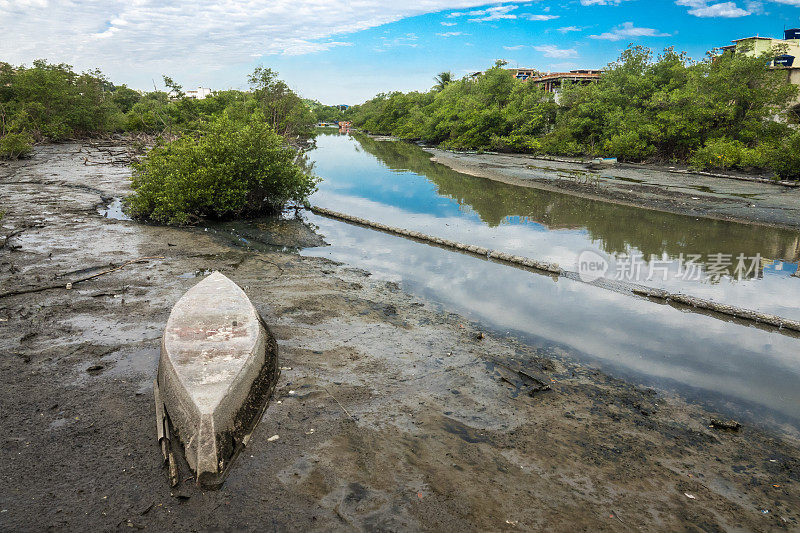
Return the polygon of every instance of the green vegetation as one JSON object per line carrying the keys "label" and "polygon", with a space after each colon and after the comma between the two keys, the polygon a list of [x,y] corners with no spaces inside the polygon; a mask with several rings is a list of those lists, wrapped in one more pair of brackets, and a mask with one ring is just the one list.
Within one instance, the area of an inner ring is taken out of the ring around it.
{"label": "green vegetation", "polygon": [[258,67],[248,78],[257,107],[276,132],[286,138],[307,138],[311,136],[315,120],[308,106],[281,80],[277,79],[277,73],[268,68]]}
{"label": "green vegetation", "polygon": [[350,108],[343,109],[343,106],[330,106],[322,104],[315,100],[305,99],[304,102],[310,109],[317,123],[322,122],[328,123],[348,120],[351,113]]}
{"label": "green vegetation", "polygon": [[453,73],[450,71],[443,71],[437,75],[433,80],[437,83],[433,86],[435,90],[442,90],[449,84],[453,81]]}
{"label": "green vegetation", "polygon": [[32,151],[34,139],[28,132],[10,132],[0,137],[0,159],[16,159],[28,156]]}
{"label": "green vegetation", "polygon": [[0,136],[25,133],[37,141],[48,139],[60,140],[71,136],[113,131],[121,127],[125,116],[107,95],[112,86],[98,70],[76,74],[69,65],[60,64],[54,65],[38,59],[31,68],[13,68],[5,63],[0,63]]}
{"label": "green vegetation", "polygon": [[98,70],[77,75],[68,65],[35,61],[30,68],[0,63],[0,158],[13,159],[31,154],[33,143],[120,132],[133,132],[151,135],[156,146],[134,168],[132,183],[135,193],[125,202],[132,217],[164,224],[187,224],[202,218],[228,219],[276,213],[288,202],[303,203],[315,188],[317,180],[310,176],[303,165],[301,146],[312,135],[315,117],[308,105],[269,69],[258,67],[249,78],[251,91],[222,91],[200,100],[186,97],[182,87],[167,75],[163,77],[165,89],[142,94],[123,85],[116,88]]}
{"label": "green vegetation", "polygon": [[126,200],[129,213],[134,217],[167,224],[188,224],[202,217],[218,219],[231,219],[276,213],[289,201],[303,203],[315,189],[316,180],[305,172],[295,161],[297,153],[286,145],[283,138],[277,134],[260,112],[255,112],[244,122],[225,113],[209,122],[204,123],[195,133],[185,135],[171,142],[161,143],[151,150],[142,162],[134,165],[132,184],[135,193]]}
{"label": "green vegetation", "polygon": [[513,79],[500,62],[477,77],[452,81],[440,73],[435,87],[427,92],[381,94],[354,109],[352,121],[364,130],[437,144],[450,149],[491,150],[574,156],[614,156],[623,161],[688,162],[700,169],[730,168],[770,170],[782,178],[800,179],[800,133],[792,123],[797,117],[786,109],[798,88],[785,82],[785,74],[766,67],[767,58],[728,54],[696,63],[669,47],[655,58],[649,49],[630,46],[606,71],[596,84],[563,86],[558,100],[534,84]]}
{"label": "green vegetation", "polygon": [[94,136],[117,132],[130,132],[171,137],[199,131],[208,122],[224,114],[245,121],[257,111],[288,142],[296,144],[310,136],[316,119],[309,106],[269,69],[257,68],[249,78],[251,91],[219,91],[201,100],[186,97],[181,86],[168,76],[163,77],[165,89],[141,93],[124,85],[116,86],[97,70],[77,74],[70,65],[49,63],[38,59],[29,67],[12,65],[0,62],[0,158],[14,158],[24,156],[35,142],[58,141],[76,137]]}

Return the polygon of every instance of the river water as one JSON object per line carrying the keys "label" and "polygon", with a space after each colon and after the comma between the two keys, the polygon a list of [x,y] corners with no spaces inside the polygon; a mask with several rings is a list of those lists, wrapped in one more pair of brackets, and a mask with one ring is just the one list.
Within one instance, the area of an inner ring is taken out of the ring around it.
{"label": "river water", "polygon": [[[797,271],[800,235],[792,231],[678,215],[597,201],[464,175],[432,162],[428,153],[413,144],[342,135],[321,134],[311,155],[315,173],[324,179],[311,201],[314,205],[445,238],[556,263],[569,270],[578,269],[577,259],[586,249],[608,260],[607,278],[633,281],[799,319],[800,278],[791,275]],[[550,355],[597,366],[614,375],[681,394],[734,417],[780,426],[796,434],[800,425],[800,340],[797,336],[678,309],[576,281],[539,274],[308,213],[307,219],[324,237],[329,246],[306,248],[301,254],[326,257],[371,271],[377,277],[399,282],[407,290],[426,297],[493,330],[519,337]]]}

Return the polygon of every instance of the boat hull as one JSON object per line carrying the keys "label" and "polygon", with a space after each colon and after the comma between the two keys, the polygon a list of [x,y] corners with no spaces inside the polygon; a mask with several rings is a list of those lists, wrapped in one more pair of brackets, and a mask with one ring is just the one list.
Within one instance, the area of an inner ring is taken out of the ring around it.
{"label": "boat hull", "polygon": [[[222,483],[229,467],[255,427],[274,388],[278,375],[278,358],[276,341],[243,291],[224,275],[215,272],[188,291],[173,307],[163,335],[156,386],[157,417],[159,421],[159,434],[165,458],[173,440],[182,445],[186,460],[201,485],[213,487]],[[158,414],[159,401],[162,405],[162,414]]]}

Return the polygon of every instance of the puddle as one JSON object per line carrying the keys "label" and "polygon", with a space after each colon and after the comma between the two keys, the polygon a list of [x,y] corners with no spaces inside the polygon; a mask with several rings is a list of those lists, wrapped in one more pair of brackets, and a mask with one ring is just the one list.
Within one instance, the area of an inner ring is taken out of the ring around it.
{"label": "puddle", "polygon": [[611,179],[640,184],[641,183],[645,183],[645,180],[626,177],[620,176],[609,176]]}
{"label": "puddle", "polygon": [[188,279],[207,276],[212,273],[212,270],[204,269],[199,269],[192,272],[189,272],[178,275],[177,277],[183,279]]}
{"label": "puddle", "polygon": [[93,380],[100,379],[109,379],[139,384],[137,393],[146,393],[152,390],[152,382],[156,373],[160,351],[160,347],[131,350],[127,348],[110,353],[98,359],[85,360],[73,367],[77,377],[72,384],[84,387],[90,385]]}
{"label": "puddle", "polygon": [[124,213],[122,199],[120,198],[113,198],[109,203],[98,208],[98,213],[105,218],[116,220],[123,220],[128,221],[132,219]]}
{"label": "puddle", "polygon": [[59,418],[49,423],[49,427],[50,431],[60,429],[64,427],[69,423],[70,423],[70,419],[64,418]]}
{"label": "puddle", "polygon": [[696,190],[700,192],[704,192],[712,194],[715,194],[716,192],[715,190],[708,186],[700,185],[693,185],[688,187],[691,189]]}

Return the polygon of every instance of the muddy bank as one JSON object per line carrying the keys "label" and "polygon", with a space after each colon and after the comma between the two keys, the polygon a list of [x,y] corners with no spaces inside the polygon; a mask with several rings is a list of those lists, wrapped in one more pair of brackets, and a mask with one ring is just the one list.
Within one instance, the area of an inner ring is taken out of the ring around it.
{"label": "muddy bank", "polygon": [[[792,529],[800,527],[800,448],[793,437],[746,426],[735,432],[709,427],[713,414],[676,398],[641,389],[589,369],[544,358],[529,346],[484,332],[476,325],[347,265],[291,253],[293,238],[314,242],[306,226],[280,221],[273,249],[235,246],[218,231],[159,228],[100,216],[100,198],[127,194],[126,169],[107,166],[86,167],[71,145],[42,147],[33,160],[0,166],[0,194],[6,215],[0,226],[0,291],[66,282],[136,258],[155,257],[72,287],[0,298],[0,420],[3,426],[0,501],[0,528],[11,530],[69,529],[274,530],[503,530],[543,528],[558,530]],[[217,269],[242,285],[278,339],[282,372],[276,395],[221,491],[201,492],[188,482],[170,491],[155,440],[152,388],[161,332],[172,304],[206,272]],[[264,220],[264,233],[275,228]]]}
{"label": "muddy bank", "polygon": [[607,167],[574,162],[547,160],[519,154],[476,154],[451,152],[433,148],[426,148],[434,161],[445,165],[458,172],[511,184],[562,192],[588,198],[680,214],[789,228],[800,229],[800,188],[723,178],[691,173],[675,173],[668,170],[638,165],[617,164]]}

